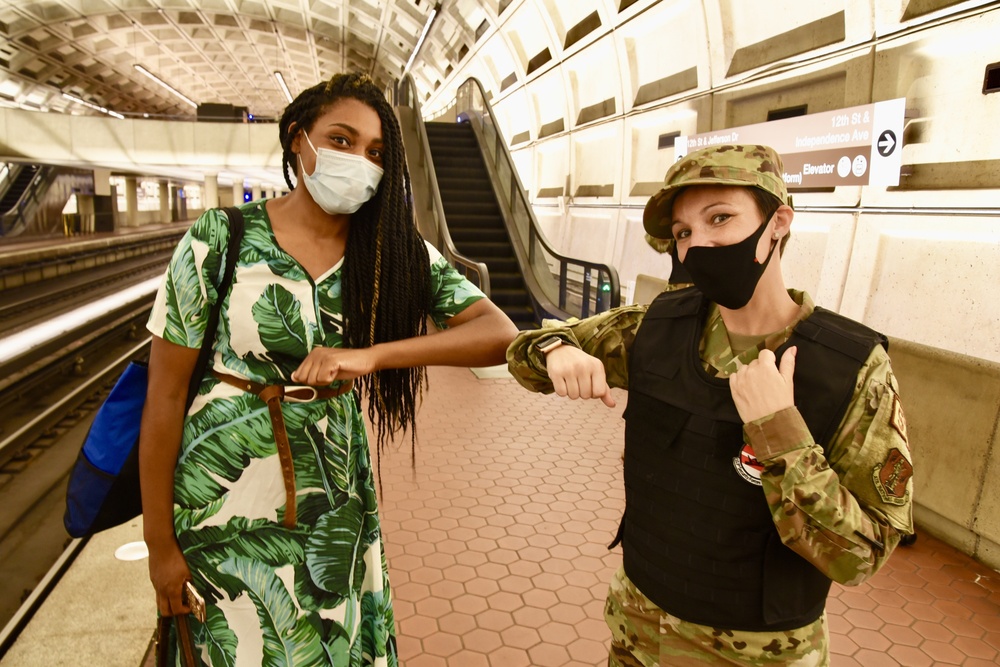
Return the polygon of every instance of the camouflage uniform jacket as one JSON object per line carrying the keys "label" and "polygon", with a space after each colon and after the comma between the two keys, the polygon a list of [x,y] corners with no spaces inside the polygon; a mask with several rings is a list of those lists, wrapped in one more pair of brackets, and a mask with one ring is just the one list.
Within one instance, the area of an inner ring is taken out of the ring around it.
{"label": "camouflage uniform jacket", "polygon": [[[898,543],[901,533],[911,533],[912,466],[897,384],[884,348],[877,346],[859,371],[854,395],[834,436],[825,447],[815,442],[797,408],[789,408],[744,425],[744,436],[764,468],[760,478],[775,525],[784,543],[836,582],[856,586],[880,569]],[[552,385],[545,371],[544,356],[532,343],[553,334],[603,361],[609,386],[628,389],[629,350],[646,311],[646,305],[626,306],[574,323],[565,323],[519,334],[506,352],[511,372],[520,384],[533,391],[552,393]],[[755,359],[762,348],[776,350],[789,336],[796,323],[812,314],[813,302],[804,292],[788,292],[801,307],[797,320],[784,330],[762,337],[742,352],[735,355],[717,305],[710,305],[698,353],[706,370],[723,378]]]}

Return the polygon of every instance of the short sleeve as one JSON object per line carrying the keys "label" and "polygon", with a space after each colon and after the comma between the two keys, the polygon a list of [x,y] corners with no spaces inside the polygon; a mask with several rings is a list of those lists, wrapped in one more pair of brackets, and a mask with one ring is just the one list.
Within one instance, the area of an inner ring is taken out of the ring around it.
{"label": "short sleeve", "polygon": [[157,293],[147,327],[151,333],[169,342],[189,348],[199,348],[202,344],[211,307],[218,300],[217,285],[223,270],[229,235],[228,221],[223,210],[213,209],[206,212],[196,221],[182,238],[175,250]]}
{"label": "short sleeve", "polygon": [[432,300],[431,307],[431,317],[439,328],[446,328],[446,320],[458,314],[472,304],[481,299],[485,298],[485,294],[449,264],[441,254],[428,242],[427,246],[431,267],[430,271]]}

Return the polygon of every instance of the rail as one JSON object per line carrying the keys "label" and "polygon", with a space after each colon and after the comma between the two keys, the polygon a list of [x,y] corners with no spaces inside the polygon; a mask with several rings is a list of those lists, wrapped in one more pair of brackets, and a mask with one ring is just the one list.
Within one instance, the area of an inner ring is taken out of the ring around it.
{"label": "rail", "polygon": [[71,540],[58,559],[51,567],[20,606],[15,614],[10,620],[0,631],[0,656],[4,655],[10,648],[27,625],[33,615],[53,591],[63,575],[86,545],[90,538],[86,537]]}
{"label": "rail", "polygon": [[618,272],[612,265],[566,256],[556,251],[548,241],[537,220],[506,143],[494,120],[493,110],[480,81],[471,76],[457,90],[455,103],[447,114],[454,114],[453,120],[470,122],[480,141],[511,239],[522,266],[525,281],[542,310],[559,319],[582,318],[619,306],[621,297]]}
{"label": "rail", "polygon": [[449,233],[436,174],[430,154],[429,142],[414,81],[408,73],[397,85],[395,98],[396,106],[409,107],[413,112],[413,122],[418,141],[416,154],[408,154],[408,163],[422,170],[429,198],[428,207],[435,236],[432,242],[450,264],[474,282],[488,297],[490,293],[490,283],[488,269],[486,264],[464,256],[457,250]]}

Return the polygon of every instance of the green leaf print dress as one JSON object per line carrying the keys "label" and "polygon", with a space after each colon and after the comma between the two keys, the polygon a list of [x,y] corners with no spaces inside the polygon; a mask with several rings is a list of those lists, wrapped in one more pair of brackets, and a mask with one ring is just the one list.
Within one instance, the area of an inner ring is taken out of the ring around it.
{"label": "green leaf print dress", "polygon": [[[284,527],[285,491],[267,406],[258,398],[208,376],[186,418],[175,474],[175,531],[197,587],[208,603],[207,623],[191,622],[203,663],[212,666],[282,667],[286,666],[389,667],[397,665],[393,615],[365,425],[353,392],[325,401],[282,404],[295,470],[297,497],[297,527]],[[245,231],[231,292],[225,295],[212,364],[216,370],[266,384],[292,384],[289,377],[312,348],[342,346],[341,262],[315,281],[275,241],[263,200],[244,205]],[[174,253],[151,314],[148,330],[169,342],[191,348],[200,348],[210,307],[220,296],[215,289],[222,273],[229,227],[222,211],[209,210],[191,227]],[[449,266],[431,246],[432,314],[439,326],[484,295]]]}

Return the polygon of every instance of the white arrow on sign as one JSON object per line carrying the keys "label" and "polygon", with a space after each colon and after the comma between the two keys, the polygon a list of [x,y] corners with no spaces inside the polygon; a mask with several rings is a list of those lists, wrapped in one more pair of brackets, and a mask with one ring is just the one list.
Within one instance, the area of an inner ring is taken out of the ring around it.
{"label": "white arrow on sign", "polygon": [[882,156],[887,156],[892,153],[895,146],[895,134],[887,130],[881,134],[878,144],[879,152]]}

